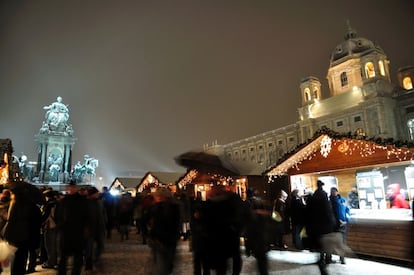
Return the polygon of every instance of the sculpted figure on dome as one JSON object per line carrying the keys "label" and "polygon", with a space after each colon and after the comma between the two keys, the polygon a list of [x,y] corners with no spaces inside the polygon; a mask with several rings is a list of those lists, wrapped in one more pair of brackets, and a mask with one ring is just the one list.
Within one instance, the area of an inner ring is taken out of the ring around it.
{"label": "sculpted figure on dome", "polygon": [[54,128],[59,128],[57,127],[66,125],[69,118],[69,111],[67,105],[63,104],[62,101],[62,97],[58,96],[56,102],[54,102],[48,106],[44,106],[43,109],[47,110],[45,117],[46,119],[47,124],[51,125]]}

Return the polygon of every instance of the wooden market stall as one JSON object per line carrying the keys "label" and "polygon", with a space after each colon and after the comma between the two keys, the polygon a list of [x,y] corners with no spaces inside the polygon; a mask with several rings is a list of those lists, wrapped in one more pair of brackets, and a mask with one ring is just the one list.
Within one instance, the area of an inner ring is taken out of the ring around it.
{"label": "wooden market stall", "polygon": [[407,204],[412,207],[414,192],[414,167],[413,163],[414,155],[414,144],[395,141],[391,139],[369,138],[362,136],[347,134],[340,134],[323,128],[314,137],[285,156],[274,166],[267,170],[266,174],[270,180],[288,174],[290,188],[304,191],[316,189],[316,181],[321,180],[325,182],[326,190],[329,194],[329,189],[334,186],[338,188],[341,195],[346,198],[352,187],[357,187],[359,207],[351,210],[351,221],[349,225],[348,244],[355,253],[359,254],[398,260],[413,262],[413,220],[412,209],[393,207],[388,192],[390,186],[398,184]]}

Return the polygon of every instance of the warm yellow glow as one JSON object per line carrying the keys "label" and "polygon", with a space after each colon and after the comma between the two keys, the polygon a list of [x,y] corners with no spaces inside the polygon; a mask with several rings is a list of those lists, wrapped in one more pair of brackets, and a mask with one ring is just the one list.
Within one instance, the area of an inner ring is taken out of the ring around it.
{"label": "warm yellow glow", "polygon": [[385,69],[384,64],[382,60],[381,60],[378,62],[380,73],[382,76],[385,76]]}
{"label": "warm yellow glow", "polygon": [[414,160],[414,150],[409,148],[399,148],[389,145],[382,145],[363,140],[347,139],[346,138],[340,139],[331,139],[330,142],[326,139],[327,135],[322,135],[307,146],[299,151],[266,174],[270,182],[273,177],[285,175],[289,169],[294,168],[300,171],[299,166],[303,161],[312,159],[316,154],[318,150],[324,157],[328,157],[329,152],[332,146],[338,145],[338,150],[345,155],[359,154],[360,158],[368,157],[374,154],[378,151],[386,151],[388,160],[393,157],[400,161]]}
{"label": "warm yellow glow", "polygon": [[9,172],[8,158],[8,154],[6,153],[4,153],[3,158],[3,160],[5,164],[3,167],[0,167],[0,184],[7,184],[9,179],[9,175],[8,170]]}
{"label": "warm yellow glow", "polygon": [[365,70],[366,76],[367,78],[371,78],[375,77],[375,68],[373,63],[371,62],[367,62],[365,65]]}
{"label": "warm yellow glow", "polygon": [[409,90],[413,89],[413,85],[411,77],[407,77],[409,76],[405,77],[404,76],[403,83],[403,88],[407,90]]}
{"label": "warm yellow glow", "polygon": [[309,88],[305,88],[304,91],[304,96],[305,102],[310,101],[311,99],[310,90]]}

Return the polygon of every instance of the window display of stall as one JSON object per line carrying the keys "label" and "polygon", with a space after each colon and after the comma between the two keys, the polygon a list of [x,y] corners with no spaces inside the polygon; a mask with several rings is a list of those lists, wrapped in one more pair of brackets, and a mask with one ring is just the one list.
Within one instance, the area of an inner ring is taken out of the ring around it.
{"label": "window display of stall", "polygon": [[386,209],[387,207],[386,199],[384,191],[384,185],[383,176],[380,171],[373,171],[367,172],[357,173],[356,179],[358,191],[359,203],[360,209]]}

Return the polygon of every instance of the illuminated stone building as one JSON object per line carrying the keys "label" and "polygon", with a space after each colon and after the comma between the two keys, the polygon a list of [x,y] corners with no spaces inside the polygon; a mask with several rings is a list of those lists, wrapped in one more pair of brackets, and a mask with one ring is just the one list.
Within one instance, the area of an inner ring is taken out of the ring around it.
{"label": "illuminated stone building", "polygon": [[318,78],[312,76],[302,79],[300,83],[300,92],[302,96],[302,103],[298,109],[299,119],[296,123],[223,145],[206,146],[204,150],[223,154],[230,160],[234,162],[249,162],[254,163],[258,166],[258,170],[264,171],[270,166],[275,164],[279,158],[297,146],[312,137],[317,130],[326,127],[334,131],[344,133],[350,132],[362,135],[383,138],[391,138],[399,140],[414,140],[414,66],[399,69],[397,73],[398,84],[391,83],[388,57],[379,45],[365,38],[358,36],[357,32],[349,26],[343,41],[335,47],[330,57],[330,64],[327,74],[329,93],[328,98],[322,98],[321,83]]}

